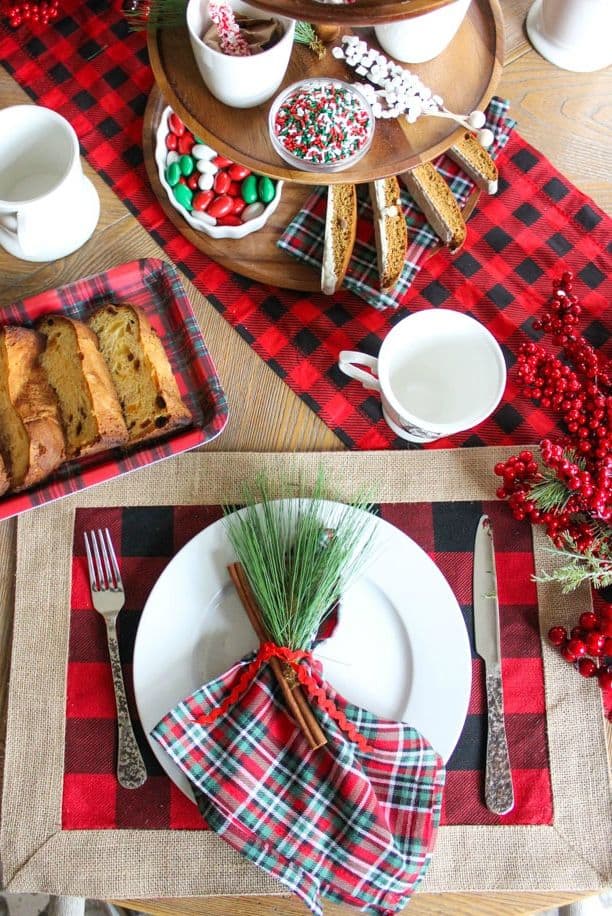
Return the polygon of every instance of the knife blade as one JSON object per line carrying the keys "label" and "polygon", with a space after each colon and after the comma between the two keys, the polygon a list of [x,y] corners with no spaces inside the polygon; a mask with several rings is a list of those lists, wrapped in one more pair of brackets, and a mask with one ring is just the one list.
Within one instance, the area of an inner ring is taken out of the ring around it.
{"label": "knife blade", "polygon": [[485,784],[485,800],[488,808],[495,813],[504,815],[514,807],[514,798],[510,765],[504,721],[497,581],[492,525],[488,516],[484,515],[479,519],[474,546],[473,588],[473,602],[475,649],[485,664],[485,671],[487,706],[487,742]]}

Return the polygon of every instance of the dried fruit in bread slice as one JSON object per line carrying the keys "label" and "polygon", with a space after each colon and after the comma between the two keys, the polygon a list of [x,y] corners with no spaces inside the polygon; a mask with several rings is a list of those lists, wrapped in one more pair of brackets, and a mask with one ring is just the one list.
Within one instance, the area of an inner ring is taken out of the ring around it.
{"label": "dried fruit in bread slice", "polygon": [[472,133],[466,132],[461,138],[447,150],[447,155],[461,167],[474,181],[478,187],[490,194],[496,194],[498,187],[498,169],[492,158]]}
{"label": "dried fruit in bread slice", "polygon": [[337,184],[328,186],[327,204],[321,279],[321,288],[323,293],[330,295],[337,291],[341,286],[349,264],[356,236],[357,220],[357,198],[355,184]]}
{"label": "dried fruit in bread slice", "polygon": [[425,163],[399,176],[405,186],[433,229],[445,245],[448,245],[451,251],[457,251],[463,244],[467,234],[467,228],[460,208],[452,192],[442,177],[431,163]]}
{"label": "dried fruit in bread slice", "polygon": [[[44,338],[34,331],[24,327],[8,326],[0,329],[0,447],[6,476],[11,489],[17,490],[32,486],[47,477],[65,459],[64,440],[56,397],[39,362],[39,357],[44,347]],[[3,475],[0,473],[0,492],[3,488]]]}
{"label": "dried fruit in bread slice", "polygon": [[10,481],[7,468],[5,464],[1,452],[0,455],[0,496],[4,494],[8,489],[10,485]]}
{"label": "dried fruit in bread slice", "polygon": [[126,304],[111,304],[100,309],[91,318],[89,324],[98,337],[99,345],[117,390],[131,441],[148,438],[192,422],[192,415],[183,402],[166,353],[160,340],[142,309]]}
{"label": "dried fruit in bread slice", "polygon": [[380,289],[384,291],[391,289],[400,277],[404,266],[407,246],[407,228],[401,202],[399,183],[395,177],[371,181],[369,188],[373,214],[378,265]]}
{"label": "dried fruit in bread slice", "polygon": [[64,316],[50,315],[40,321],[38,328],[46,338],[46,345],[40,359],[50,382],[57,395],[66,439],[66,453],[69,458],[91,454],[109,448],[124,444],[128,441],[128,435],[117,394],[94,333],[85,323]]}

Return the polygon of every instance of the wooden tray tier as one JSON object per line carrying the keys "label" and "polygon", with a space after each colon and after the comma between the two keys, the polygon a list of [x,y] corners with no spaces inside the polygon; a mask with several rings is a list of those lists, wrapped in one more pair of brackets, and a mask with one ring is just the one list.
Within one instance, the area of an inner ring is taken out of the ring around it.
{"label": "wooden tray tier", "polygon": [[[404,118],[377,121],[373,144],[364,158],[352,168],[334,173],[307,172],[290,167],[273,149],[268,132],[268,115],[271,102],[249,109],[230,108],[214,98],[205,86],[196,66],[186,26],[149,31],[149,52],[155,78],[166,100],[194,133],[224,155],[256,171],[276,178],[308,185],[351,182],[360,183],[399,174],[434,158],[448,148],[463,131],[452,120],[423,116],[414,124],[408,124]],[[503,22],[498,0],[473,0],[463,24],[447,49],[434,60],[409,68],[442,97],[449,110],[464,114],[485,107],[494,92],[501,74],[503,53]],[[352,81],[352,70],[332,56],[330,49],[321,61],[307,47],[295,44],[282,87],[307,77],[333,76]],[[359,30],[359,34],[372,46],[378,47],[372,30]]]}
{"label": "wooden tray tier", "polygon": [[[200,251],[227,268],[256,281],[284,288],[310,292],[320,292],[320,275],[318,271],[294,258],[277,246],[278,239],[296,213],[300,210],[313,190],[311,186],[287,182],[283,187],[282,196],[277,209],[261,229],[241,239],[214,239],[192,228],[172,205],[159,178],[154,154],[157,130],[164,110],[168,104],[156,86],[150,94],[144,118],[143,143],[146,170],[155,194],[166,215],[180,232]],[[463,213],[466,220],[471,214],[478,200],[479,192],[475,190],[465,205]]]}
{"label": "wooden tray tier", "polygon": [[249,0],[253,5],[272,13],[313,23],[333,23],[342,22],[344,26],[363,26],[379,24],[407,19],[432,11],[448,4],[455,0],[358,0],[341,3],[322,0]]}

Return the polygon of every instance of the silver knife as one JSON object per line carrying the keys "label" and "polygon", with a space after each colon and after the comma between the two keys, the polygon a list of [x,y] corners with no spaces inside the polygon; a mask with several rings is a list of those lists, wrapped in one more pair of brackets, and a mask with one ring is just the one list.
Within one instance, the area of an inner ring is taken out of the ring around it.
{"label": "silver knife", "polygon": [[483,514],[478,524],[474,549],[473,592],[475,650],[485,663],[488,722],[485,784],[485,800],[488,808],[495,813],[504,815],[514,807],[514,798],[511,773],[504,721],[499,623],[499,609],[492,525],[488,516]]}

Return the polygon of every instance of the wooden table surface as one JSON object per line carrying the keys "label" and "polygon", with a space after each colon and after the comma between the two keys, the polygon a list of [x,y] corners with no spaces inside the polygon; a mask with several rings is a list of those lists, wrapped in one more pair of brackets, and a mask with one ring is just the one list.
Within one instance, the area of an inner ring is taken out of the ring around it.
{"label": "wooden table surface", "polygon": [[[502,0],[506,25],[506,56],[504,74],[497,93],[511,100],[511,113],[517,118],[522,135],[550,158],[554,165],[608,212],[612,214],[612,129],[610,102],[612,98],[612,69],[591,74],[576,74],[557,69],[540,57],[528,44],[522,23],[531,0]],[[342,443],[251,350],[187,279],[183,278],[209,349],[216,364],[231,407],[230,420],[223,434],[206,448],[221,450],[264,450],[309,451],[342,449]],[[85,169],[99,192],[103,211],[93,238],[75,254],[52,264],[39,265],[22,262],[0,251],[0,305],[108,268],[136,257],[167,257],[137,221],[86,163]],[[417,895],[409,907],[414,916],[438,916],[530,914],[577,899],[578,894],[556,893]],[[216,898],[132,901],[135,908],[158,914],[204,914],[208,916],[287,916],[306,912],[301,902],[285,897]],[[4,722],[11,636],[15,521],[0,522],[0,711]],[[0,108],[30,101],[12,79],[0,67]],[[355,912],[348,908],[325,905],[325,914],[331,916]]]}

